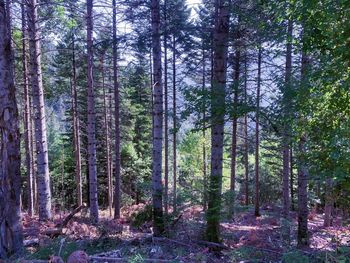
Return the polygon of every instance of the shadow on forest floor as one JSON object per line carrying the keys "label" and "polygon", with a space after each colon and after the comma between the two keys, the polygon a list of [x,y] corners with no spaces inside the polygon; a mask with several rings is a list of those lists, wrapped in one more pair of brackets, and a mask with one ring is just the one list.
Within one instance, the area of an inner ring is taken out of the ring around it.
{"label": "shadow on forest floor", "polygon": [[31,218],[24,216],[24,232],[27,242],[34,239],[33,245],[28,247],[28,251],[22,258],[47,260],[51,255],[57,255],[64,238],[60,256],[65,260],[71,252],[78,250],[83,250],[94,258],[93,262],[117,262],[109,260],[117,258],[122,262],[282,262],[350,262],[350,226],[336,226],[327,228],[323,228],[323,214],[314,214],[309,221],[309,227],[311,239],[310,249],[302,250],[296,250],[296,214],[292,212],[287,231],[289,235],[286,241],[283,237],[284,227],[279,208],[268,206],[261,210],[262,215],[256,219],[252,210],[248,208],[243,212],[236,213],[233,220],[225,220],[221,225],[223,247],[219,248],[204,242],[204,214],[200,206],[190,206],[185,208],[181,214],[174,217],[169,217],[169,235],[165,238],[152,238],[151,231],[151,225],[148,221],[137,227],[132,227],[130,216],[143,207],[135,205],[125,212],[123,218],[119,220],[111,220],[105,210],[102,214],[99,225],[93,225],[85,215],[76,215],[63,230],[63,234],[53,238],[48,237],[45,232],[63,220],[64,215],[56,215],[52,222],[39,222],[37,217]]}

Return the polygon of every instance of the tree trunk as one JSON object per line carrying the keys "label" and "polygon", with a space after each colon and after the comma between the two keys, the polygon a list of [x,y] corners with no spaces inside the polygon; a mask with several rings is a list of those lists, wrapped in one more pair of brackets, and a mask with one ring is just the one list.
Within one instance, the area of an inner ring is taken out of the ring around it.
{"label": "tree trunk", "polygon": [[233,83],[234,93],[233,110],[232,131],[232,135],[231,156],[231,172],[230,185],[230,189],[233,195],[235,195],[236,168],[237,148],[237,131],[238,113],[237,115],[238,107],[239,86],[240,70],[240,52],[239,47],[236,47],[234,62],[234,70]]}
{"label": "tree trunk", "polygon": [[206,72],[206,63],[205,65],[206,60],[205,53],[204,44],[203,42],[202,57],[202,86],[203,102],[202,106],[203,122],[203,132],[202,130],[203,136],[202,156],[203,160],[203,210],[205,211],[207,210],[208,194],[208,187],[207,168],[207,163],[206,142],[206,95],[205,97],[206,91],[206,80],[205,76]]}
{"label": "tree trunk", "polygon": [[111,179],[111,161],[110,156],[111,158],[110,151],[111,153],[110,146],[110,139],[108,115],[109,115],[107,101],[106,97],[105,76],[104,60],[105,54],[102,54],[101,62],[100,66],[101,68],[102,82],[103,98],[104,118],[105,134],[106,154],[107,167],[107,171],[108,197],[108,206],[110,217],[112,216],[112,203],[111,186],[112,188]]}
{"label": "tree trunk", "polygon": [[324,218],[324,227],[329,227],[333,225],[332,211],[334,206],[334,201],[332,192],[333,190],[333,181],[331,178],[327,178],[326,180],[325,193],[325,199]]}
{"label": "tree trunk", "polygon": [[222,181],[223,157],[224,124],[225,108],[225,92],[227,72],[227,47],[229,31],[229,21],[231,1],[219,0],[215,2],[216,6],[215,24],[213,36],[214,38],[213,49],[214,53],[213,62],[213,75],[211,93],[211,120],[212,124],[211,129],[211,165],[210,184],[208,205],[207,218],[207,225],[206,230],[207,240],[211,242],[220,242],[220,228],[219,230],[220,217]]}
{"label": "tree trunk", "polygon": [[291,206],[291,210],[294,211],[295,211],[294,194],[294,182],[293,165],[293,150],[291,145],[290,150],[290,192]]}
{"label": "tree trunk", "polygon": [[176,43],[175,36],[173,36],[173,54],[172,63],[173,69],[172,67],[173,73],[173,211],[176,212],[177,208],[177,114],[177,108],[176,81]]}
{"label": "tree trunk", "polygon": [[31,135],[30,142],[30,143],[32,151],[32,166],[33,182],[33,186],[34,206],[34,212],[36,212],[37,214],[39,204],[38,203],[38,194],[37,185],[38,187],[37,181],[37,177],[35,176],[37,173],[36,156],[36,152],[35,147],[36,149],[35,139],[34,114],[32,108],[33,110],[33,105],[32,98],[30,95],[29,99],[30,111],[30,115],[31,119],[30,120],[31,130],[30,137]]}
{"label": "tree trunk", "polygon": [[164,193],[164,206],[165,214],[168,214],[168,192],[169,160],[169,143],[168,130],[169,132],[168,125],[168,80],[167,82],[168,74],[168,70],[167,47],[167,0],[164,0],[164,28],[165,26],[164,33],[163,41],[164,47],[164,156]]}
{"label": "tree trunk", "polygon": [[290,135],[291,137],[290,130],[289,119],[291,107],[290,106],[290,96],[292,68],[292,42],[293,22],[288,19],[287,38],[286,53],[285,76],[285,87],[283,96],[284,114],[285,122],[283,136],[283,215],[287,217],[289,216],[290,204],[289,188],[290,184],[289,179],[290,173],[289,175],[290,169]]}
{"label": "tree trunk", "polygon": [[304,134],[299,141],[299,152],[300,158],[299,156],[298,179],[298,233],[297,237],[298,241],[298,246],[301,247],[308,246],[309,242],[308,231],[308,205],[307,207],[308,201],[308,196],[307,189],[308,171],[305,160],[305,151],[306,137]]}
{"label": "tree trunk", "polygon": [[48,146],[46,124],[46,120],[43,85],[42,81],[41,58],[40,32],[39,30],[37,9],[38,5],[36,0],[30,0],[28,3],[27,13],[28,21],[29,45],[30,49],[31,81],[33,96],[33,107],[35,130],[36,153],[37,161],[36,163],[37,167],[37,185],[39,209],[39,216],[40,220],[46,220],[51,219],[51,198],[50,179],[48,157]]}
{"label": "tree trunk", "polygon": [[0,258],[5,259],[21,250],[23,243],[22,226],[21,222],[20,205],[21,178],[20,167],[20,136],[18,114],[15,93],[13,65],[14,65],[11,43],[11,35],[10,18],[4,1],[0,0],[0,94]]}
{"label": "tree trunk", "polygon": [[75,167],[76,184],[77,192],[77,202],[79,207],[83,204],[82,199],[82,189],[81,166],[81,153],[80,130],[80,125],[78,108],[77,89],[76,65],[75,52],[75,38],[73,30],[72,33],[72,99],[73,121],[73,131],[74,145]]}
{"label": "tree trunk", "polygon": [[256,122],[255,147],[256,150],[255,155],[255,216],[260,216],[260,201],[259,194],[260,196],[259,189],[259,143],[260,145],[259,138],[259,128],[260,106],[260,95],[261,79],[261,75],[262,53],[262,49],[263,48],[259,47],[258,56],[258,61],[257,92],[256,118]]}
{"label": "tree trunk", "polygon": [[93,0],[87,0],[87,15],[86,19],[87,27],[87,46],[88,68],[87,76],[88,90],[88,97],[87,101],[88,109],[88,125],[87,129],[88,145],[88,158],[89,180],[89,188],[90,210],[90,217],[93,223],[98,223],[99,219],[98,204],[97,181],[96,156],[96,149],[95,126],[95,108],[94,93],[93,70],[93,19],[92,15],[93,9]]}
{"label": "tree trunk", "polygon": [[32,157],[33,159],[32,151],[31,134],[32,130],[31,121],[31,110],[29,89],[28,80],[27,57],[27,53],[26,32],[26,26],[25,5],[25,1],[22,1],[21,5],[22,31],[22,56],[23,78],[24,104],[24,132],[25,150],[26,162],[27,184],[27,204],[28,212],[29,216],[33,216],[34,212],[34,206],[33,175],[33,171],[32,164],[33,164]]}
{"label": "tree trunk", "polygon": [[113,83],[114,89],[115,111],[115,182],[114,201],[114,205],[115,211],[114,218],[116,219],[120,218],[121,196],[121,191],[120,186],[121,182],[120,175],[121,168],[120,145],[120,105],[119,84],[118,79],[117,46],[117,33],[116,10],[116,0],[113,0]]}
{"label": "tree trunk", "polygon": [[[248,115],[249,114],[245,113],[244,118],[244,154],[245,184],[245,205],[249,205],[249,154],[248,133]],[[245,55],[244,68],[245,73],[244,86],[244,102],[246,106],[248,102],[247,97],[247,82],[248,78],[247,59],[247,55]]]}
{"label": "tree trunk", "polygon": [[160,31],[160,7],[159,0],[151,0],[152,34],[152,42],[153,64],[153,137],[153,146],[152,159],[153,163],[152,172],[152,189],[153,211],[153,217],[154,223],[153,227],[154,235],[158,236],[162,235],[164,231],[164,227],[162,203],[163,190],[162,189],[162,151],[163,107],[162,77],[161,54]]}
{"label": "tree trunk", "polygon": [[[308,192],[307,188],[308,184],[308,169],[305,156],[306,152],[306,134],[304,133],[300,136],[298,148],[299,148],[298,165],[298,230],[297,237],[298,247],[304,247],[309,245],[308,224]],[[301,62],[301,82],[304,86],[307,79],[306,74],[307,67],[309,63],[308,58],[303,51]],[[304,123],[303,116],[299,116],[301,123]]]}

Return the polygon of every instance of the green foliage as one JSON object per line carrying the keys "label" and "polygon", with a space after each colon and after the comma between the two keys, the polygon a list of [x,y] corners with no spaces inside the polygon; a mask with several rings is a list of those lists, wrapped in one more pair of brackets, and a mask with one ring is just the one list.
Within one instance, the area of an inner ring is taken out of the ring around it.
{"label": "green foliage", "polygon": [[141,227],[144,223],[149,222],[153,221],[152,220],[153,213],[152,212],[152,207],[151,205],[147,205],[140,211],[136,211],[136,212],[132,214],[131,221],[131,225],[135,227]]}
{"label": "green foliage", "polygon": [[[179,175],[178,182],[181,189],[179,193],[178,200],[180,203],[190,201],[199,204],[203,198],[204,182],[203,165],[204,167],[203,152],[203,146],[206,150],[207,154],[206,158],[208,158],[209,148],[209,137],[204,138],[202,132],[196,132],[188,131],[184,136],[180,143],[178,147],[179,171]],[[207,173],[209,173],[209,169],[207,166]],[[205,160],[207,164],[208,164],[208,160]]]}
{"label": "green foliage", "polygon": [[293,251],[288,253],[287,253],[283,255],[282,260],[283,263],[308,263],[310,262],[309,258],[301,253],[302,252],[297,251]]}
{"label": "green foliage", "polygon": [[236,193],[230,190],[228,190],[222,194],[223,203],[222,210],[223,210],[222,213],[224,214],[223,218],[232,219],[233,216],[236,209],[236,203],[235,201],[236,197]]}
{"label": "green foliage", "polygon": [[277,260],[276,256],[279,254],[275,254],[267,251],[256,249],[252,247],[240,247],[242,248],[235,249],[231,251],[230,251],[229,255],[231,259],[231,262],[235,262],[236,263],[244,261],[255,262],[276,262]]}

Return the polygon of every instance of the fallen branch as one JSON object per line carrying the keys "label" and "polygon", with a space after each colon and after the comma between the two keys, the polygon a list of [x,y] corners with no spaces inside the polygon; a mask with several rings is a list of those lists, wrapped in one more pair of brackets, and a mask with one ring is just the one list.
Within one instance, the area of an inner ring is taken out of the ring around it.
{"label": "fallen branch", "polygon": [[174,228],[178,221],[182,218],[183,214],[181,213],[172,223],[170,226],[170,228]]}
{"label": "fallen branch", "polygon": [[49,263],[49,260],[21,260],[20,263]]}
{"label": "fallen branch", "polygon": [[63,233],[62,230],[63,232],[63,228],[50,228],[52,229],[47,229],[43,231],[42,230],[42,234],[43,234],[50,237],[50,238],[54,238],[57,237]]}
{"label": "fallen branch", "polygon": [[245,245],[241,246],[244,247],[246,247],[254,249],[263,251],[268,252],[274,253],[277,254],[283,254],[283,252],[281,252],[265,248],[251,246]]}
{"label": "fallen branch", "polygon": [[35,239],[25,240],[23,242],[24,247],[36,246],[39,245],[39,239],[37,238],[33,238]]}
{"label": "fallen branch", "polygon": [[213,248],[227,249],[231,249],[229,247],[223,244],[212,242],[201,240],[191,240],[193,241],[201,245],[202,245]]}
{"label": "fallen branch", "polygon": [[192,246],[190,245],[177,240],[167,238],[163,237],[152,237],[152,239],[156,241],[171,242],[179,245],[184,246],[191,248]]}
{"label": "fallen branch", "polygon": [[86,205],[84,204],[80,206],[79,206],[72,211],[62,222],[63,223],[56,224],[56,227],[59,228],[64,228],[74,216],[76,214],[82,210],[82,209],[86,207]]}
{"label": "fallen branch", "polygon": [[[120,258],[106,257],[101,257],[91,256],[90,259],[91,260],[94,262],[112,263],[123,262],[128,262],[128,259],[124,258]],[[174,260],[158,259],[142,259],[142,262],[156,262],[154,263],[160,262],[158,263],[174,262]]]}
{"label": "fallen branch", "polygon": [[45,235],[49,236],[51,238],[58,237],[58,236],[63,234],[63,228],[66,227],[70,220],[79,212],[84,208],[87,206],[84,204],[76,208],[67,216],[65,218],[61,223],[56,224],[55,228],[51,228],[43,231],[42,233]]}

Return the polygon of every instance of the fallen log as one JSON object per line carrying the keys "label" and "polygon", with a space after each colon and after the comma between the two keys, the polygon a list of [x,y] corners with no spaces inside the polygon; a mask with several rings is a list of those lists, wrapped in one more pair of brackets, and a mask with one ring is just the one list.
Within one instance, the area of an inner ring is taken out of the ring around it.
{"label": "fallen log", "polygon": [[76,208],[67,216],[65,218],[62,222],[55,225],[55,228],[46,229],[41,233],[48,236],[51,238],[53,238],[58,237],[58,236],[63,234],[63,228],[65,228],[71,219],[79,212],[84,208],[87,206],[84,204],[80,206],[79,206]]}
{"label": "fallen log", "polygon": [[170,226],[172,228],[174,228],[178,221],[182,218],[183,214],[181,213],[172,223]]}
{"label": "fallen log", "polygon": [[63,228],[49,228],[51,229],[47,229],[43,231],[42,230],[42,234],[51,237],[49,238],[54,238],[59,236],[63,234]]}
{"label": "fallen log", "polygon": [[21,260],[18,262],[23,263],[49,263],[49,260]]}
{"label": "fallen log", "polygon": [[180,241],[173,239],[171,239],[163,237],[151,237],[152,241],[168,242],[169,242],[179,245],[191,248],[193,247],[189,244],[184,243]]}
{"label": "fallen log", "polygon": [[82,210],[82,209],[86,207],[86,205],[84,204],[80,206],[79,206],[72,211],[62,222],[63,223],[56,224],[56,228],[61,228],[61,229],[65,227],[74,216],[76,214]]}
{"label": "fallen log", "polygon": [[223,244],[212,242],[201,240],[192,240],[195,242],[201,245],[203,245],[207,247],[219,249],[230,249],[229,247]]}
{"label": "fallen log", "polygon": [[[107,257],[103,257],[91,256],[90,259],[91,262],[115,263],[122,262],[129,262],[130,259],[126,258],[119,258]],[[174,262],[174,260],[158,259],[142,259],[142,262],[150,262],[161,263]]]}
{"label": "fallen log", "polygon": [[33,238],[35,239],[24,240],[23,243],[24,247],[37,246],[39,245],[39,239],[37,238]]}

